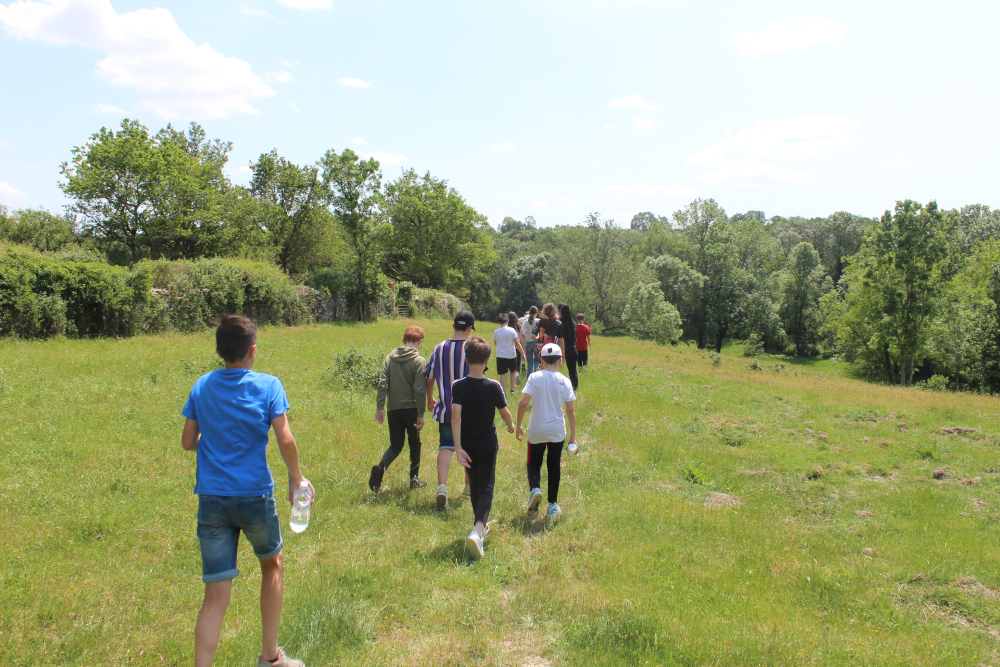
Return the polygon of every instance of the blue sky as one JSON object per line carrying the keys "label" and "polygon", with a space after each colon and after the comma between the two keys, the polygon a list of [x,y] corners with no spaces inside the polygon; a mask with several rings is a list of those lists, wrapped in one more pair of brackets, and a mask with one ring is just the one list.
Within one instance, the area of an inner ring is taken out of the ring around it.
{"label": "blue sky", "polygon": [[840,210],[876,216],[899,199],[936,200],[946,209],[974,203],[1000,206],[997,190],[1000,104],[995,38],[1000,2],[677,2],[650,0],[510,1],[502,3],[311,0],[215,0],[209,2],[74,0],[0,2],[0,202],[10,207],[42,206],[58,212],[66,202],[58,188],[59,164],[102,126],[116,127],[123,117],[137,118],[151,130],[198,121],[210,136],[234,142],[228,170],[235,182],[247,182],[249,163],[272,148],[296,163],[312,163],[327,150],[349,148],[380,159],[386,181],[408,167],[445,179],[493,223],[533,215],[541,225],[576,224],[592,211],[625,225],[639,210],[668,215],[696,197],[715,197],[730,214],[753,209],[772,215],[822,216]]}

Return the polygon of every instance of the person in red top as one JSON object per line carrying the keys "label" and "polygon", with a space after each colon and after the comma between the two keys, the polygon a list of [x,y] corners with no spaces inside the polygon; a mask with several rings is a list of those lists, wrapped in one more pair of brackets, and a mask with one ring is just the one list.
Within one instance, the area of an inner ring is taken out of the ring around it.
{"label": "person in red top", "polygon": [[584,314],[580,313],[576,317],[577,322],[576,333],[576,346],[578,357],[578,365],[582,368],[587,366],[588,362],[588,352],[590,345],[590,339],[591,331],[589,326],[584,323],[585,319]]}

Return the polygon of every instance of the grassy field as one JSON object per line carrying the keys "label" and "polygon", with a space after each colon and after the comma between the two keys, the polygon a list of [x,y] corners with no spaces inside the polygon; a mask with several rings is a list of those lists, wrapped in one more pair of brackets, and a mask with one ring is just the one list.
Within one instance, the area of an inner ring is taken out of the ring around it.
{"label": "grassy field", "polygon": [[[352,346],[382,355],[398,342],[403,324],[388,323],[261,330],[257,368],[283,379],[304,466],[319,495],[309,530],[297,536],[285,529],[286,591],[281,642],[311,667],[330,665],[1000,665],[1000,571],[997,522],[1000,511],[1000,405],[992,398],[867,385],[828,368],[763,359],[757,371],[726,350],[717,360],[691,347],[665,348],[624,338],[596,338],[578,402],[580,456],[563,461],[562,518],[553,525],[531,520],[523,512],[527,496],[524,447],[503,432],[492,526],[485,559],[471,564],[463,551],[472,518],[469,502],[454,498],[451,512],[433,510],[433,484],[413,493],[406,488],[406,453],[390,469],[380,496],[367,491],[367,474],[387,445],[387,431],[373,422],[375,393],[342,389],[330,376],[332,356]],[[180,665],[192,662],[193,627],[203,591],[195,527],[194,456],[180,449],[181,408],[195,378],[216,366],[212,333],[121,340],[21,342],[0,340],[0,531],[5,557],[0,567],[0,657],[16,665]],[[245,542],[216,664],[251,665],[259,648],[258,568]],[[433,481],[436,429],[425,435],[424,478]],[[429,332],[425,352],[448,333],[448,322],[420,322]],[[273,450],[270,462],[284,494],[284,467]],[[976,431],[943,435],[941,427],[965,427]],[[454,465],[450,488],[460,490],[460,471]]]}

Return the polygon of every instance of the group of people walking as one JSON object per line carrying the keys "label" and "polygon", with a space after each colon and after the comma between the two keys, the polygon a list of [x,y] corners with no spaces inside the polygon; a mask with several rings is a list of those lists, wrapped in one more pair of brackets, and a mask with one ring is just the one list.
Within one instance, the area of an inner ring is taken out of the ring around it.
{"label": "group of people walking", "polygon": [[[541,501],[540,478],[543,461],[548,472],[547,517],[556,517],[561,511],[558,502],[562,451],[569,425],[569,452],[576,452],[575,415],[578,344],[589,350],[590,332],[581,313],[574,323],[567,305],[545,304],[540,313],[534,305],[521,319],[513,312],[501,314],[492,337],[496,345],[496,369],[500,382],[486,377],[492,349],[487,339],[475,334],[475,316],[465,309],[454,316],[452,337],[436,345],[426,363],[418,354],[425,334],[419,326],[410,326],[403,332],[403,345],[386,356],[380,375],[375,419],[379,424],[388,420],[390,443],[381,460],[370,469],[369,488],[378,493],[386,471],[408,441],[410,458],[409,488],[427,486],[419,477],[421,440],[425,409],[438,424],[437,486],[434,499],[439,510],[449,510],[448,473],[453,456],[466,469],[463,496],[470,498],[475,524],[466,541],[472,559],[482,557],[492,508],[498,442],[494,418],[498,412],[508,431],[521,440],[527,435],[528,452],[527,475],[531,491],[527,505],[529,513],[539,511]],[[517,408],[516,426],[507,401],[507,393],[514,394],[522,368],[527,376]],[[524,415],[533,402],[526,432],[523,426]],[[567,364],[569,378],[558,372],[563,362]]]}

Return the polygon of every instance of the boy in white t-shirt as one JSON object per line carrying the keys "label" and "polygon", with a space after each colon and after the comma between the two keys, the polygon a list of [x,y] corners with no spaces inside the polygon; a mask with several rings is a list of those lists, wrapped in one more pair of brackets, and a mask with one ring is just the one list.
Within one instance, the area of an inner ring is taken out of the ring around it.
{"label": "boy in white t-shirt", "polygon": [[552,518],[562,512],[557,502],[561,471],[561,455],[566,436],[566,422],[563,417],[563,407],[569,423],[569,440],[571,452],[576,450],[575,394],[569,379],[557,371],[562,362],[562,352],[558,344],[548,343],[540,350],[541,370],[530,375],[522,392],[522,398],[518,405],[516,437],[520,441],[524,435],[523,418],[527,407],[533,403],[527,431],[528,447],[527,475],[531,492],[528,504],[528,512],[537,511],[541,501],[540,479],[542,462],[545,457],[548,474],[548,498],[547,515]]}

